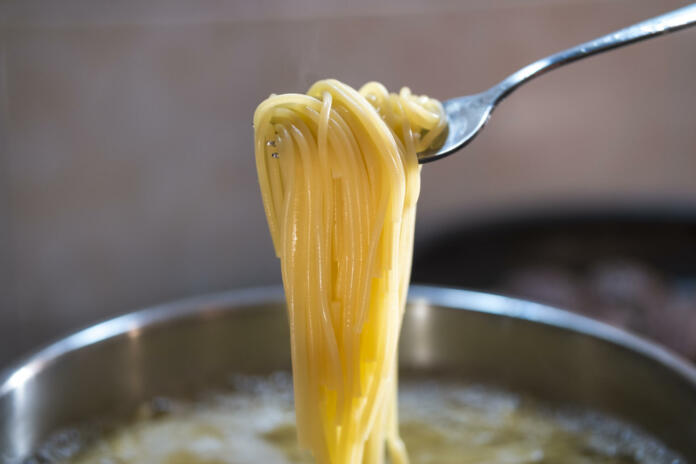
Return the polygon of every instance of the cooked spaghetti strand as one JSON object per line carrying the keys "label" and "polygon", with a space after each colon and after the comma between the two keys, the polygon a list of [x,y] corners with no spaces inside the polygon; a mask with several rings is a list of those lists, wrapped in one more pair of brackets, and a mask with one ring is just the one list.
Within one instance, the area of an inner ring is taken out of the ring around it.
{"label": "cooked spaghetti strand", "polygon": [[393,464],[407,464],[406,449],[398,434],[396,403],[397,381],[397,346],[411,266],[416,201],[421,187],[417,155],[445,129],[446,119],[440,102],[412,94],[406,87],[398,94],[390,94],[382,84],[368,83],[358,91],[333,79],[315,83],[306,94],[273,95],[259,105],[254,116],[256,162],[264,206],[275,249],[280,261],[288,308],[299,445],[310,450],[319,464],[384,464],[386,448]]}

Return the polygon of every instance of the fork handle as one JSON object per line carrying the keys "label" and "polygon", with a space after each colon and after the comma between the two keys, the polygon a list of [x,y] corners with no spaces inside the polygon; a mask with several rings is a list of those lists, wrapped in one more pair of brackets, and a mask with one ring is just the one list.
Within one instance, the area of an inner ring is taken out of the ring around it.
{"label": "fork handle", "polygon": [[696,3],[689,5],[633,25],[565,50],[534,62],[517,71],[486,92],[494,105],[504,98],[522,84],[549,71],[578,60],[600,53],[691,26],[696,25]]}

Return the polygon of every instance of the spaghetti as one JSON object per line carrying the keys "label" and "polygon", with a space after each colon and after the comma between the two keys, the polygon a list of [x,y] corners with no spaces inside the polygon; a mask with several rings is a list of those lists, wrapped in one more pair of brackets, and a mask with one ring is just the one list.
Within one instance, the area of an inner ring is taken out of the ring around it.
{"label": "spaghetti", "polygon": [[310,449],[319,464],[376,464],[384,462],[386,446],[393,464],[408,463],[407,453],[398,433],[396,401],[397,383],[397,345],[411,267],[416,199],[419,193],[420,175],[417,153],[428,148],[447,126],[442,104],[428,97],[412,95],[406,87],[398,94],[391,94],[379,83],[368,83],[358,91],[335,80],[322,80],[313,85],[307,94],[273,95],[259,105],[254,115],[256,163],[264,206],[276,254],[280,259],[289,317],[298,436],[301,447]]}

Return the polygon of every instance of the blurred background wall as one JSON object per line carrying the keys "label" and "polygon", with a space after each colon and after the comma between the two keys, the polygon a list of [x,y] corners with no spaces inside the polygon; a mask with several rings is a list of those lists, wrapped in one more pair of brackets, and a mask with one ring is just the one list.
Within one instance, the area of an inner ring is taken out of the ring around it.
{"label": "blurred background wall", "polygon": [[[0,366],[38,344],[86,324],[147,305],[202,293],[280,281],[259,197],[253,160],[251,119],[255,106],[272,92],[304,92],[317,78],[336,77],[354,86],[376,79],[394,90],[403,85],[441,99],[483,90],[524,64],[558,50],[687,3],[680,0],[473,0],[401,0],[330,2],[309,0],[213,1],[186,2],[151,0],[138,1],[5,1],[0,8]],[[590,59],[547,75],[522,88],[501,106],[483,134],[464,151],[444,161],[425,166],[417,232],[418,248],[453,227],[542,207],[556,210],[591,205],[659,205],[696,207],[696,30],[690,30]]]}

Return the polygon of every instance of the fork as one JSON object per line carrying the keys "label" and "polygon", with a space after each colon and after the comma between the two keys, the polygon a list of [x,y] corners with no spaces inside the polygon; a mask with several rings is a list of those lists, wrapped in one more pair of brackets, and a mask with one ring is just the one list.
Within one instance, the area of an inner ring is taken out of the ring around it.
{"label": "fork", "polygon": [[696,24],[696,3],[687,6],[644,21],[546,57],[530,64],[515,72],[496,85],[480,93],[451,99],[443,103],[448,123],[448,129],[444,136],[438,138],[428,150],[418,154],[420,164],[437,160],[450,155],[468,144],[478,134],[488,121],[494,108],[506,97],[521,85],[538,76],[572,62],[597,54],[643,40],[679,30]]}

